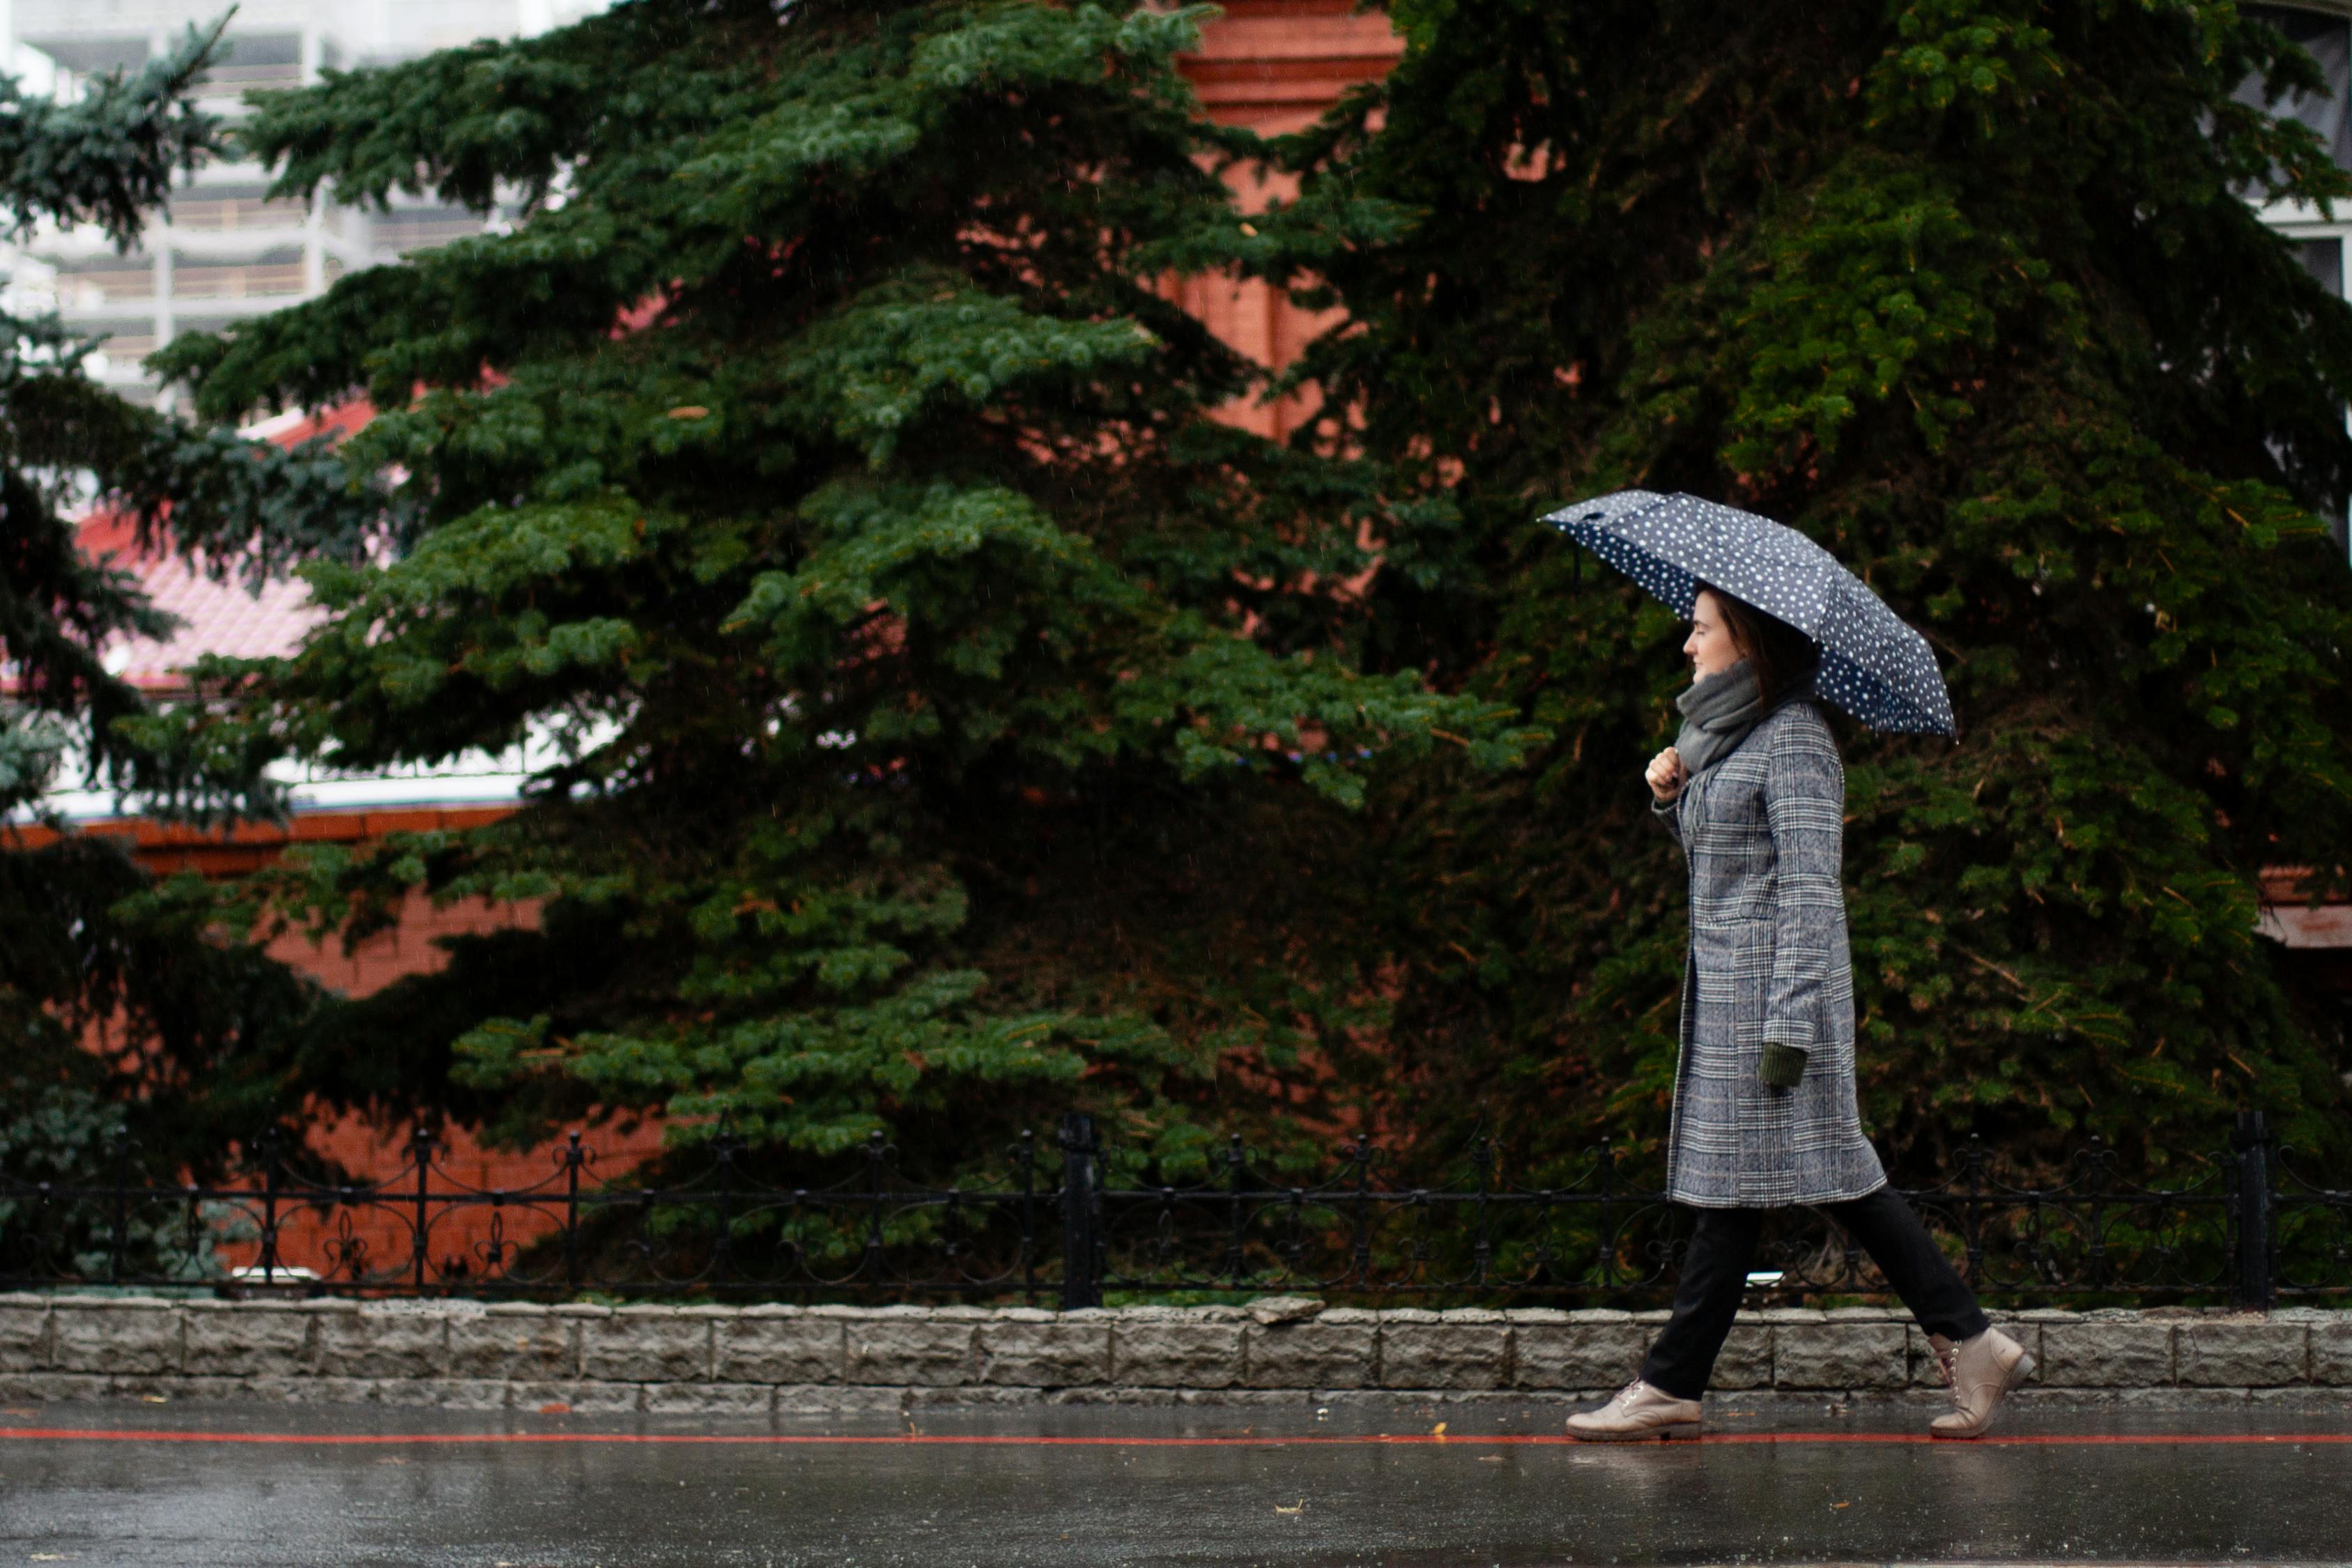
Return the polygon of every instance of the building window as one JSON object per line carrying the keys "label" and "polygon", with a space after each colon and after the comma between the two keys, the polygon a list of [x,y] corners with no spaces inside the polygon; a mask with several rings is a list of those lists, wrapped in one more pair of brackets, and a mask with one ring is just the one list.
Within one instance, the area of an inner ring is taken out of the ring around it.
{"label": "building window", "polygon": [[168,216],[174,227],[194,231],[220,231],[263,228],[302,228],[309,216],[307,205],[299,199],[266,199],[267,184],[251,183],[233,185],[201,184],[176,191],[169,203]]}
{"label": "building window", "polygon": [[249,90],[292,88],[302,84],[300,35],[240,34],[228,37],[226,58],[206,72],[198,88],[199,96],[213,112],[241,106],[242,94]]}
{"label": "building window", "polygon": [[[2262,78],[2250,76],[2234,92],[2235,100],[2310,127],[2339,167],[2352,171],[2352,17],[2289,5],[2240,5],[2240,15],[2269,25],[2313,57],[2326,92],[2287,91],[2274,103],[2267,103]],[[2345,246],[2352,229],[2352,212],[2339,211],[2332,216],[2292,196],[2272,197],[2255,188],[2242,193],[2260,208],[2263,217],[2280,232],[2309,275],[2339,298],[2346,296]],[[2352,562],[2352,510],[2338,507],[2330,520],[2331,531]]]}
{"label": "building window", "polygon": [[62,310],[98,310],[124,301],[152,299],[155,291],[153,265],[145,258],[134,256],[129,258],[101,258],[69,271],[60,268],[56,284],[58,300]]}
{"label": "building window", "polygon": [[239,299],[262,296],[300,295],[304,289],[302,253],[299,247],[275,247],[258,256],[226,263],[175,254],[173,282],[174,297],[181,299]]}
{"label": "building window", "polygon": [[2326,237],[2299,239],[2291,242],[2300,262],[2310,275],[2340,298],[2344,292],[2344,260],[2343,241],[2340,237],[2330,236]]}
{"label": "building window", "polygon": [[2303,122],[2315,132],[2340,168],[2352,169],[2352,18],[2274,5],[2242,5],[2240,15],[2269,24],[2312,55],[2329,90],[2325,97],[2291,89],[2273,105],[2265,105],[2262,78],[2251,76],[2233,95],[2238,101],[2267,110],[2277,118]]}

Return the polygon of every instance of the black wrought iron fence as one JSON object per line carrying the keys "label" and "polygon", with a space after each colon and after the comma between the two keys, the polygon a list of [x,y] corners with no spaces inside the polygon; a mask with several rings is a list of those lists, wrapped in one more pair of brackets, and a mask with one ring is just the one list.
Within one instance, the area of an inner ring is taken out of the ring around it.
{"label": "black wrought iron fence", "polygon": [[[1355,1300],[1629,1304],[1660,1302],[1670,1293],[1686,1228],[1662,1193],[1609,1146],[1538,1182],[1515,1172],[1494,1145],[1475,1142],[1452,1181],[1423,1185],[1396,1179],[1385,1151],[1361,1140],[1340,1148],[1311,1181],[1276,1180],[1234,1139],[1203,1179],[1152,1184],[1107,1159],[1090,1117],[1072,1113],[1049,1140],[1023,1133],[988,1177],[942,1185],[908,1179],[878,1137],[824,1184],[782,1185],[738,1142],[719,1137],[699,1173],[652,1186],[599,1175],[595,1152],[574,1133],[535,1184],[493,1188],[464,1182],[420,1131],[395,1177],[362,1184],[308,1175],[288,1151],[264,1140],[248,1171],[219,1185],[152,1183],[121,1145],[110,1181],[76,1184],[0,1179],[0,1286],[186,1286],[344,1294],[561,1297],[584,1292],[660,1298],[1051,1300],[1074,1309],[1120,1298],[1294,1291]],[[2352,1194],[2305,1178],[2252,1111],[2197,1177],[2160,1187],[2129,1180],[2109,1149],[2086,1147],[2064,1183],[2035,1189],[2002,1184],[1972,1145],[1945,1182],[1906,1193],[1979,1293],[2005,1300],[2273,1301],[2352,1294]],[[1885,1285],[1853,1243],[1816,1211],[1794,1208],[1769,1226],[1752,1283],[1780,1301],[1879,1294]]]}

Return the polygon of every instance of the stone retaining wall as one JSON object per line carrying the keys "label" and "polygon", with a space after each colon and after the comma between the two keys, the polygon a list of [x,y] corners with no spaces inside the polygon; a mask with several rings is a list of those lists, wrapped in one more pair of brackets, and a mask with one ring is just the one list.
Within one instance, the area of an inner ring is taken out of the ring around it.
{"label": "stone retaining wall", "polygon": [[[912,1307],[620,1307],[460,1302],[226,1301],[128,1297],[0,1296],[0,1400],[170,1396],[644,1412],[854,1410],[956,1402],[1306,1402],[1363,1390],[1422,1396],[1599,1398],[1632,1376],[1663,1312],[1328,1310],[1290,1299],[1242,1307],[1141,1308],[1077,1312]],[[2352,1311],[2284,1310],[2266,1315],[2161,1310],[1996,1314],[2042,1362],[2024,1396],[2073,1401],[2252,1399],[2292,1395],[2352,1401]],[[1816,1396],[1940,1397],[1924,1338],[1901,1314],[1879,1310],[1778,1310],[1741,1314],[1717,1369],[1716,1388]]]}

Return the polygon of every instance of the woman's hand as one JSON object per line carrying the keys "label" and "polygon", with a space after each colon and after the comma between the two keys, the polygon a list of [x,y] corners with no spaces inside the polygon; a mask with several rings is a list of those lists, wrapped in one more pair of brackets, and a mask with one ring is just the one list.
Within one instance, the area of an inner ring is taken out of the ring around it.
{"label": "woman's hand", "polygon": [[1682,763],[1676,749],[1670,745],[1656,754],[1648,764],[1645,778],[1656,799],[1662,803],[1677,798],[1686,782]]}

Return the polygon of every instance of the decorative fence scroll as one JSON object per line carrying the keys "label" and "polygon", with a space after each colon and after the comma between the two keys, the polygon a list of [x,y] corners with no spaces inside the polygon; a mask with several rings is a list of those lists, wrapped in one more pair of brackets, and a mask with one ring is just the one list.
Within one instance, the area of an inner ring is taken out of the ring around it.
{"label": "decorative fence scroll", "polygon": [[[1665,1198],[1606,1146],[1542,1184],[1518,1179],[1494,1145],[1474,1143],[1450,1184],[1415,1186],[1393,1178],[1388,1154],[1368,1141],[1346,1144],[1311,1184],[1276,1182],[1233,1139],[1203,1182],[1115,1186],[1089,1117],[1072,1113],[1049,1141],[1025,1132],[994,1162],[994,1176],[942,1186],[909,1179],[878,1136],[821,1184],[781,1186],[734,1140],[718,1138],[698,1174],[650,1186],[598,1175],[595,1152],[574,1133],[532,1185],[490,1189],[459,1180],[421,1131],[397,1176],[362,1185],[307,1175],[281,1148],[264,1140],[249,1170],[217,1186],[155,1184],[121,1147],[109,1183],[69,1185],[0,1178],[0,1286],[184,1286],[342,1294],[559,1298],[587,1292],[668,1300],[954,1299],[1101,1305],[1106,1294],[1178,1300],[1227,1293],[1299,1292],[1360,1300],[1648,1305],[1669,1296],[1687,1229]],[[2060,1185],[2021,1189],[1995,1180],[1974,1144],[1945,1182],[1906,1193],[1979,1293],[2007,1301],[2230,1301],[2247,1306],[2352,1293],[2352,1195],[2304,1173],[2251,1111],[2199,1179],[2158,1187],[2136,1183],[2095,1142]],[[1750,1278],[1759,1297],[1783,1301],[1883,1293],[1886,1284],[1851,1239],[1815,1210],[1773,1215]]]}

